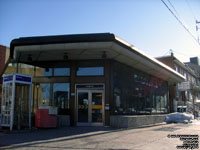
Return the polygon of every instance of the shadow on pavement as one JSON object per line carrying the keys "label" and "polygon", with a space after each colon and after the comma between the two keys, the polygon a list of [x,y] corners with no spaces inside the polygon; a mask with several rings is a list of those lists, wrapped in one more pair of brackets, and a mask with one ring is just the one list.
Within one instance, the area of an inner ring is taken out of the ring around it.
{"label": "shadow on pavement", "polygon": [[[37,147],[38,144],[46,144],[72,140],[79,139],[96,136],[99,135],[105,135],[114,132],[118,132],[126,130],[131,130],[136,128],[123,128],[123,129],[107,127],[63,127],[65,128],[51,129],[43,129],[35,130],[31,132],[25,131],[27,132],[20,131],[12,132],[8,134],[1,134],[0,132],[0,149],[13,149],[23,147]],[[140,134],[139,133],[142,129],[147,128],[153,127],[159,125],[151,125],[153,126],[148,126],[140,128],[141,130],[137,130],[133,132]],[[167,128],[163,124],[159,127],[158,127],[157,131],[161,131]],[[172,127],[167,127],[168,131],[172,128],[176,126],[176,125]],[[67,148],[69,147],[64,147]]]}
{"label": "shadow on pavement", "polygon": [[[37,144],[41,144],[45,143],[46,144],[55,142],[71,140],[76,139],[89,137],[98,135],[107,134],[113,132],[120,131],[123,129],[119,129],[108,127],[63,127],[65,128],[53,129],[42,129],[36,130],[32,132],[28,131],[24,132],[21,131],[17,132],[12,132],[8,134],[2,134],[2,136],[0,132],[0,149],[4,147],[5,146],[10,146],[12,147],[7,147],[7,149],[19,148],[20,147],[29,146]],[[11,146],[15,144],[19,144],[20,145]]]}

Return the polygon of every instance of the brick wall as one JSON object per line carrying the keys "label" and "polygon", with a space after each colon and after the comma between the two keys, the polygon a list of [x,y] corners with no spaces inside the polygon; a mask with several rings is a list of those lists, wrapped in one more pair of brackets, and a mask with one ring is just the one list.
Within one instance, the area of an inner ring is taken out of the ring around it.
{"label": "brick wall", "polygon": [[[170,109],[170,113],[174,112],[174,108],[173,101],[176,97],[176,90],[175,85],[169,85],[169,101]],[[173,56],[169,56],[169,57],[156,58],[156,59],[165,64],[171,68],[175,70],[174,65],[174,63]]]}
{"label": "brick wall", "polygon": [[[5,64],[5,61],[6,57],[5,59],[6,55],[6,47],[1,45],[0,46],[0,73],[1,73],[3,69]],[[2,83],[1,85],[2,81],[2,77],[0,75],[0,113],[1,111],[1,102],[2,94],[1,96],[2,92]]]}
{"label": "brick wall", "polygon": [[156,59],[165,64],[173,69],[175,69],[174,66],[173,58],[171,57],[167,57],[165,58],[156,58]]}
{"label": "brick wall", "polygon": [[6,47],[1,45],[0,46],[0,73],[1,73],[3,69],[5,64],[6,54]]}

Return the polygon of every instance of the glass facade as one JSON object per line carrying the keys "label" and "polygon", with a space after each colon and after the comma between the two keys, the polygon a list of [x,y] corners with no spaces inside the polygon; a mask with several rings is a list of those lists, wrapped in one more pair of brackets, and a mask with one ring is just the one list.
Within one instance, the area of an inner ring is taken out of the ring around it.
{"label": "glass facade", "polygon": [[53,86],[53,97],[54,105],[58,107],[58,114],[69,114],[69,104],[70,106],[69,101],[69,83],[54,83]]}
{"label": "glass facade", "polygon": [[70,68],[54,68],[54,76],[69,76],[70,74]]}
{"label": "glass facade", "polygon": [[103,76],[104,74],[104,67],[78,67],[77,72],[77,76]]}
{"label": "glass facade", "polygon": [[36,76],[41,76],[39,77],[44,76],[48,76],[46,77],[51,76],[70,76],[70,68],[37,68],[36,71]]}
{"label": "glass facade", "polygon": [[42,88],[42,101],[43,103],[51,101],[50,100],[50,83],[43,83],[45,84],[41,84]]}
{"label": "glass facade", "polygon": [[38,87],[37,86],[36,84],[35,88],[36,94],[35,99],[36,103],[36,107],[39,106],[44,105],[57,106],[58,108],[58,114],[60,115],[64,115],[69,114],[69,99],[70,84],[68,83],[40,83]]}
{"label": "glass facade", "polygon": [[117,114],[125,114],[129,115],[136,114],[144,114],[163,113],[167,113],[168,111],[168,86],[167,82],[155,77],[154,77],[142,72],[117,62],[114,62],[114,113]]}
{"label": "glass facade", "polygon": [[[167,81],[162,80],[153,76],[132,68],[126,65],[120,63],[116,61],[112,61],[113,65],[110,71],[114,70],[108,74],[113,75],[113,94],[113,99],[110,100],[114,102],[113,114],[124,115],[151,114],[168,113],[169,108],[168,95],[168,85]],[[51,106],[58,106],[58,115],[69,115],[70,103],[70,68],[63,66],[59,66],[59,68],[50,68],[30,67],[21,65],[19,69],[19,73],[31,74],[30,75],[34,76],[35,74],[33,97],[34,102],[33,109],[46,103]],[[100,64],[93,66],[82,64],[78,64],[72,69],[76,69],[76,76],[98,76],[104,76],[104,65]],[[95,122],[101,122],[98,118],[102,118],[102,113],[97,109],[96,102],[98,102],[98,93],[94,100],[94,109],[91,110],[94,114],[92,120]],[[84,83],[91,83],[88,79]],[[101,83],[105,82],[103,79]],[[28,69],[22,69],[28,67]],[[78,112],[80,113],[85,114],[82,112]],[[84,117],[78,119],[83,119]],[[39,84],[39,86],[36,85]]]}
{"label": "glass facade", "polygon": [[43,70],[43,74],[44,72],[43,76],[53,76],[53,69],[51,68],[46,68],[44,69]]}
{"label": "glass facade", "polygon": [[[57,77],[65,77],[70,76],[70,68],[58,67],[60,68],[42,68],[36,67],[35,80],[36,78],[35,85],[35,92],[34,96],[35,106],[33,107],[37,107],[43,105],[47,105],[54,106],[58,107],[58,114],[61,115],[69,115],[69,105],[70,95],[69,97],[70,91],[70,84],[66,82],[64,78],[57,83]],[[44,80],[41,82],[37,82],[37,79],[39,79],[42,77]],[[49,78],[49,77],[53,77],[54,78]],[[36,85],[40,84],[39,85],[39,86]]]}

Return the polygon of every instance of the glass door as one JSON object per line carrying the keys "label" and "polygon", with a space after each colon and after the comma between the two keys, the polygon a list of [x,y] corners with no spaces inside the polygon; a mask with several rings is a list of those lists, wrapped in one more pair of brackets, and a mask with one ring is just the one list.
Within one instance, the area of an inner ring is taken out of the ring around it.
{"label": "glass door", "polygon": [[104,107],[104,102],[103,98],[104,98],[102,90],[77,90],[77,123],[78,121],[77,125],[84,126],[84,125],[89,126],[94,126],[103,125],[104,119],[104,110],[103,105]]}
{"label": "glass door", "polygon": [[88,118],[89,110],[88,112],[89,98],[89,92],[85,91],[81,91],[77,93],[78,97],[78,122],[83,123],[89,122],[89,116]]}
{"label": "glass door", "polygon": [[95,123],[102,123],[103,121],[103,106],[102,108],[103,104],[102,106],[103,93],[101,92],[91,92],[91,96],[92,106],[91,105],[92,109],[91,107],[92,111],[92,122]]}

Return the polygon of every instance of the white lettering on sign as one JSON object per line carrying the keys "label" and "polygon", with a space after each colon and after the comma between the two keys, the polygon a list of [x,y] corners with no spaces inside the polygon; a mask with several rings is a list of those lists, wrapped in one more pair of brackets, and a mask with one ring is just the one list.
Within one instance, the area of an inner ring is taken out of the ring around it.
{"label": "white lettering on sign", "polygon": [[188,82],[183,82],[178,84],[178,90],[180,91],[184,91],[192,89],[191,88],[190,83]]}

